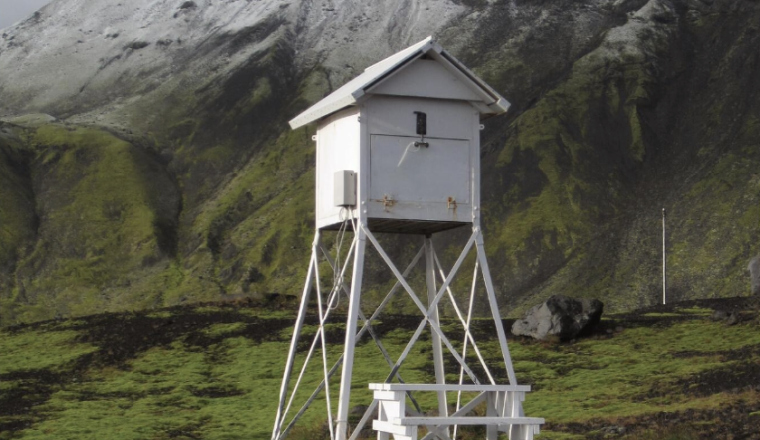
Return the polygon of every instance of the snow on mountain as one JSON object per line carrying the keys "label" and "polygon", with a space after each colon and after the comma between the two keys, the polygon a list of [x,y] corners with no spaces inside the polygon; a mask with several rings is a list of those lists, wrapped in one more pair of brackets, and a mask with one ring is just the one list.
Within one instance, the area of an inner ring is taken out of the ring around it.
{"label": "snow on mountain", "polygon": [[[463,11],[463,7],[448,0],[425,2],[414,0],[382,0],[366,4],[349,1],[225,0],[55,0],[29,19],[4,31],[0,45],[0,70],[4,72],[0,80],[0,114],[36,111],[55,111],[61,116],[70,116],[107,106],[114,109],[161,87],[170,78],[183,77],[183,87],[201,84],[204,79],[231,71],[287,33],[300,66],[309,66],[316,62],[349,76],[398,48],[436,32]],[[340,45],[348,50],[334,51]]]}

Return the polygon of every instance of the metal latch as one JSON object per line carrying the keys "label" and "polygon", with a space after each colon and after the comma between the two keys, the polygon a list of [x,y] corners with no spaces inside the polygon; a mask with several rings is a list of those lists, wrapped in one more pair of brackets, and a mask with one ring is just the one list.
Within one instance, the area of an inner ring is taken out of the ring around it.
{"label": "metal latch", "polygon": [[385,194],[382,200],[384,208],[384,211],[388,212],[389,208],[393,207],[395,205],[396,201],[388,196],[389,195]]}
{"label": "metal latch", "polygon": [[453,197],[449,196],[447,200],[447,209],[451,209],[456,210],[457,208],[457,203],[455,199]]}

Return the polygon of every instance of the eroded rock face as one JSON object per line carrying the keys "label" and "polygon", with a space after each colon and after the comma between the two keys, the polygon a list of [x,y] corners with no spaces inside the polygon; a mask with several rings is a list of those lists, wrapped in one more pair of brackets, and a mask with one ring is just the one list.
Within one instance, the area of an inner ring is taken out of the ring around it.
{"label": "eroded rock face", "polygon": [[748,265],[748,269],[750,274],[751,291],[753,295],[760,295],[760,254],[751,259]]}
{"label": "eroded rock face", "polygon": [[544,340],[556,338],[562,340],[568,340],[593,328],[599,321],[603,312],[603,303],[595,299],[576,299],[561,295],[553,295],[545,302],[530,309],[523,318],[515,322],[512,327],[512,334],[532,337],[539,340]]}

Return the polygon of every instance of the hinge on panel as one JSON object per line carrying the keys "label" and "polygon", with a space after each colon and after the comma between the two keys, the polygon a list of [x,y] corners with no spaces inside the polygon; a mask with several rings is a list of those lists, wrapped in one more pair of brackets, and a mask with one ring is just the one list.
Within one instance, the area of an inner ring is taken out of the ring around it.
{"label": "hinge on panel", "polygon": [[457,208],[457,203],[455,199],[453,197],[449,196],[447,200],[447,209],[451,209],[456,210]]}
{"label": "hinge on panel", "polygon": [[396,201],[388,196],[389,195],[385,194],[382,201],[384,207],[384,211],[388,212],[389,208],[393,207],[395,205]]}

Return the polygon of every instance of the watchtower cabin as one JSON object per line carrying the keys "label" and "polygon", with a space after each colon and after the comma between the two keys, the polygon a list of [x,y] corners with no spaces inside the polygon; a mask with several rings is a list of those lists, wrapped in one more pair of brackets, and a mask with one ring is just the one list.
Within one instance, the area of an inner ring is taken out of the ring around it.
{"label": "watchtower cabin", "polygon": [[[283,440],[320,393],[324,394],[331,440],[355,440],[370,420],[379,440],[418,440],[418,428],[425,427],[423,440],[456,438],[458,426],[485,425],[487,440],[496,440],[502,431],[512,440],[532,440],[545,420],[523,415],[522,402],[531,387],[517,384],[486,255],[480,221],[480,119],[508,111],[508,102],[430,38],[426,39],[376,64],[289,122],[294,129],[313,122],[317,124],[316,229],[304,288],[285,367],[271,440]],[[396,294],[407,294],[421,314],[421,322],[402,353],[395,359],[386,351],[373,325]],[[363,337],[372,337],[388,366],[389,374],[367,379],[374,398],[368,404],[361,419],[352,425],[349,419],[355,347]],[[372,304],[373,310],[362,310],[361,303],[365,247],[372,245],[397,281],[379,304]],[[469,329],[475,303],[485,301],[494,321],[501,357],[489,367]],[[410,383],[403,379],[405,359],[424,331],[429,330],[434,372],[434,383]],[[444,269],[434,249],[432,234],[461,226],[470,226],[473,231],[451,269]],[[420,249],[401,271],[374,236],[376,232],[414,234],[408,241],[419,240]],[[347,296],[345,337],[340,360],[330,363],[324,328],[343,296]],[[296,400],[305,372],[321,349],[321,382],[301,406]],[[296,356],[312,298],[316,297],[318,327],[306,356]],[[332,251],[321,243],[323,230],[347,230],[350,222],[354,236],[344,256],[339,245]],[[472,275],[470,294],[454,295],[452,284],[470,252],[476,253]],[[443,299],[457,312],[444,330],[439,323],[440,304]],[[417,393],[436,393],[434,417],[413,397]],[[337,412],[333,407],[330,384],[340,367]],[[458,347],[451,343],[450,326],[459,324],[465,337]],[[424,264],[425,280],[407,278],[411,272]],[[333,276],[320,283],[326,264]],[[452,412],[448,400],[456,392],[456,403]],[[506,373],[504,378],[492,373],[493,366]],[[479,368],[469,368],[475,352]],[[458,381],[451,383],[451,375],[458,375]],[[321,287],[333,283],[329,292]],[[451,360],[458,364],[452,371]],[[497,384],[505,378],[509,384]]]}
{"label": "watchtower cabin", "polygon": [[[337,229],[347,217],[357,218],[365,213],[369,229],[374,232],[415,233],[432,233],[472,223],[479,206],[479,134],[481,118],[506,112],[510,104],[429,37],[424,40],[368,68],[364,72],[289,122],[293,129],[316,121],[317,178],[316,185],[316,227],[325,230]],[[355,206],[360,209],[346,209]]]}

